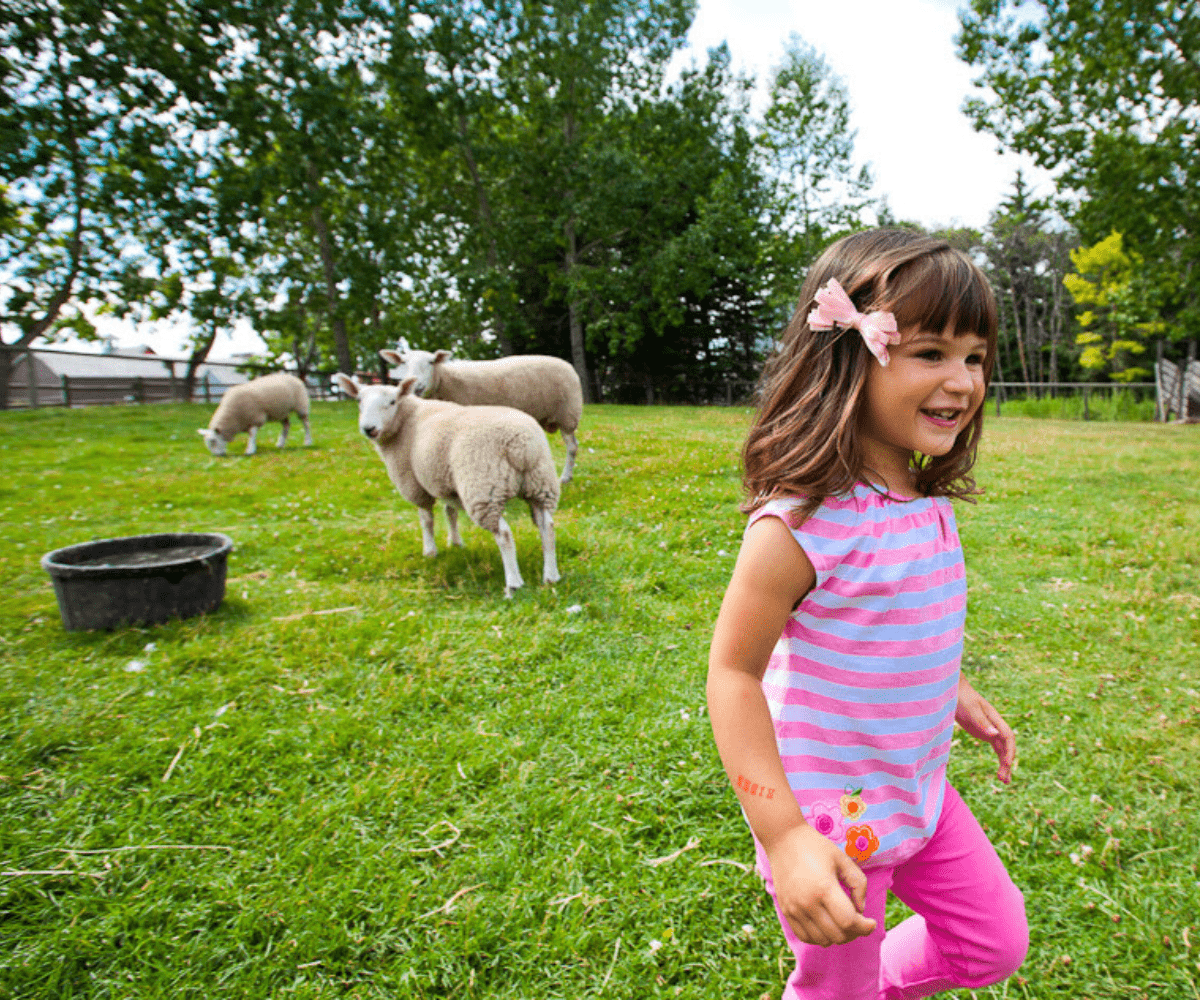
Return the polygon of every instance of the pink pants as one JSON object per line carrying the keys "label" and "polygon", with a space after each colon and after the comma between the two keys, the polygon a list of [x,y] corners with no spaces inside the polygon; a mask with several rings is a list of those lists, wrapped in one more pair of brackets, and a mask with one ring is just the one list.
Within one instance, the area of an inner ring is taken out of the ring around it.
{"label": "pink pants", "polygon": [[[1012,882],[992,845],[957,792],[947,783],[942,813],[932,839],[912,858],[894,867],[868,868],[865,915],[878,921],[875,932],[850,942],[825,948],[800,942],[776,906],[784,932],[797,961],[780,1000],[911,1000],[954,988],[979,988],[1007,978],[1021,965],[1029,945],[1023,896]],[[888,932],[883,931],[888,888],[915,913]],[[774,900],[774,887],[764,850],[757,844],[759,869]]]}

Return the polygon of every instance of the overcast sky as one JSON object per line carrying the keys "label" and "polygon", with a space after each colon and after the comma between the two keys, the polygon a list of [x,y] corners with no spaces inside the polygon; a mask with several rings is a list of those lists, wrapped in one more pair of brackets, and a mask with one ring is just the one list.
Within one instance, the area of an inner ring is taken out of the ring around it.
{"label": "overcast sky", "polygon": [[[789,36],[794,33],[824,56],[832,71],[842,79],[850,97],[858,163],[870,163],[875,179],[875,194],[885,196],[895,217],[931,226],[954,224],[981,227],[1012,184],[1019,166],[1039,195],[1051,192],[1046,176],[1026,158],[998,152],[992,137],[975,132],[960,110],[964,98],[974,93],[971,70],[954,55],[959,0],[701,0],[689,38],[689,49],[676,58],[703,62],[707,49],[727,41],[735,67],[755,76],[763,88],[771,67],[779,61]],[[185,328],[163,324],[135,328],[128,323],[110,325],[121,347],[147,343],[164,355],[180,352]],[[256,334],[244,325],[233,332],[221,334],[213,349],[213,358],[264,348]]]}

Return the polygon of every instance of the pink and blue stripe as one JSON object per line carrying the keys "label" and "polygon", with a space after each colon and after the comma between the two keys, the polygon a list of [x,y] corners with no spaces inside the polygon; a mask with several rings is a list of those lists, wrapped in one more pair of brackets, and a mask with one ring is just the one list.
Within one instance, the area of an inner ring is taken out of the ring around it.
{"label": "pink and blue stripe", "polygon": [[828,499],[797,529],[790,522],[800,499],[775,499],[757,510],[750,521],[771,515],[783,519],[817,571],[815,586],[791,615],[772,654],[761,684],[774,722],[777,744],[793,793],[806,814],[815,802],[829,803],[860,788],[865,812],[845,825],[869,825],[880,845],[862,867],[898,864],[915,854],[934,832],[940,814],[956,703],[966,605],[965,569],[952,508],[945,498],[900,499],[860,483],[849,495]]}

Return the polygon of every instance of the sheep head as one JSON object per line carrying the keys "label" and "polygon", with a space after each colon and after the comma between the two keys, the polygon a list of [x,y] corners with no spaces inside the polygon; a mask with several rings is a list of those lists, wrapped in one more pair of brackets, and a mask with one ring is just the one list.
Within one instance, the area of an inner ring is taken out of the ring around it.
{"label": "sheep head", "polygon": [[406,378],[399,387],[361,384],[358,380],[340,373],[334,375],[334,379],[345,394],[359,401],[359,427],[363,434],[375,442],[393,433],[402,419],[401,408],[397,403],[403,396],[411,394],[416,379]]}
{"label": "sheep head", "polygon": [[409,378],[415,379],[413,395],[424,396],[431,390],[436,378],[435,366],[453,358],[453,351],[439,350],[435,352],[407,349],[403,351],[384,349],[379,352],[381,357],[390,364],[396,366],[388,374],[400,383]]}
{"label": "sheep head", "polygon": [[208,428],[198,428],[197,433],[201,435],[204,440],[205,444],[212,455],[216,457],[224,457],[227,453],[227,441],[216,429]]}

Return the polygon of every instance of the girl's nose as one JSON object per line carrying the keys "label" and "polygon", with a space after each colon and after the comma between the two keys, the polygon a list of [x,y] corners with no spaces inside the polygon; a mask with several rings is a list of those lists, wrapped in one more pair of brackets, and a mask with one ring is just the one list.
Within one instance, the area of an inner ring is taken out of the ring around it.
{"label": "girl's nose", "polygon": [[962,393],[970,393],[974,388],[974,380],[971,372],[965,363],[954,362],[946,375],[944,384],[947,391]]}

